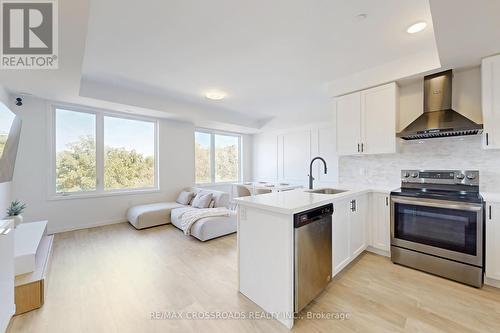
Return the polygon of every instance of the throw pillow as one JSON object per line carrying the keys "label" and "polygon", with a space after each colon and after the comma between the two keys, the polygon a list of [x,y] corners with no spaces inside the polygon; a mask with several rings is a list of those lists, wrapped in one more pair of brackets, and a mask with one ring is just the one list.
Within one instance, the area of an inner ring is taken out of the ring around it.
{"label": "throw pillow", "polygon": [[179,195],[176,201],[178,203],[184,205],[188,205],[190,202],[194,194],[193,192],[183,191],[179,194]]}
{"label": "throw pillow", "polygon": [[196,197],[194,198],[192,203],[192,207],[197,208],[208,208],[212,199],[212,193],[198,193]]}

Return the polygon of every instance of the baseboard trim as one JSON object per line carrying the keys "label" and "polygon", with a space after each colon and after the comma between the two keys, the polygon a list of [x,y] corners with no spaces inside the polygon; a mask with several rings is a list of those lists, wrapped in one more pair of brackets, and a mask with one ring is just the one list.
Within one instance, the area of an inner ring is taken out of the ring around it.
{"label": "baseboard trim", "polygon": [[383,250],[370,246],[369,245],[366,249],[366,251],[377,254],[378,255],[384,256],[386,257],[390,257],[390,251],[387,251]]}
{"label": "baseboard trim", "polygon": [[115,219],[97,222],[85,224],[77,225],[60,228],[51,228],[50,225],[50,219],[49,221],[47,230],[47,234],[54,234],[66,232],[86,229],[98,227],[107,225],[111,225],[121,223],[128,222],[126,218],[121,218],[119,219]]}
{"label": "baseboard trim", "polygon": [[500,280],[493,279],[491,278],[485,277],[484,280],[484,284],[490,286],[497,288],[500,288]]}

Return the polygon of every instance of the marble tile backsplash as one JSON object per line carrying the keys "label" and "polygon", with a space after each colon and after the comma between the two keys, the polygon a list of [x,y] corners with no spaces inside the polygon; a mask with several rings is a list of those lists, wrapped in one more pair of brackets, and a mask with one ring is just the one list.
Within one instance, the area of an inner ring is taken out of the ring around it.
{"label": "marble tile backsplash", "polygon": [[358,184],[367,184],[371,185],[397,188],[400,184],[400,173],[402,169],[468,169],[480,171],[480,191],[485,192],[493,192],[500,193],[500,150],[482,150],[481,136],[471,136],[454,138],[407,141],[400,140],[398,153],[394,154],[367,155],[361,156],[345,156],[339,158],[339,183]]}

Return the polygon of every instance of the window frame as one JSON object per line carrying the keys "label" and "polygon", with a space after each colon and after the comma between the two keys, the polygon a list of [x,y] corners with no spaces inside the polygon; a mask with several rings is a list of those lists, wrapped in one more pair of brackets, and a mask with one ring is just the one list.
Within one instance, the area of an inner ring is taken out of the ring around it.
{"label": "window frame", "polygon": [[[198,186],[205,186],[218,185],[231,184],[237,182],[241,182],[243,169],[242,164],[242,135],[238,133],[217,130],[204,128],[196,128],[193,134],[193,138],[197,132],[202,133],[209,134],[211,139],[210,142],[210,165],[211,169],[210,176],[210,182],[200,183],[196,182],[196,157],[195,160],[195,184]],[[235,137],[238,139],[238,179],[234,181],[220,182],[215,181],[216,177],[215,158],[215,135],[219,135]]]}
{"label": "window frame", "polygon": [[[160,192],[159,179],[159,123],[158,119],[150,117],[132,115],[118,112],[89,107],[57,103],[59,104],[50,104],[48,112],[49,114],[49,132],[48,142],[49,148],[49,169],[48,200],[70,199],[90,197],[100,197],[120,195],[151,193]],[[104,117],[112,117],[131,120],[150,122],[154,124],[154,183],[153,187],[132,188],[105,190],[104,185],[104,149],[105,145],[104,136]],[[56,147],[56,109],[84,113],[95,115],[95,120],[96,162],[96,189],[92,191],[66,192],[58,193],[56,187],[56,160],[57,156]]]}

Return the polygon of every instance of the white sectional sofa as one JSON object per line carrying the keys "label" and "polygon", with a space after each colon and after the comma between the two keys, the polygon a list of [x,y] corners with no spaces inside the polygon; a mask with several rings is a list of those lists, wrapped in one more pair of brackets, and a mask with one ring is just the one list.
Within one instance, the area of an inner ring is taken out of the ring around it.
{"label": "white sectional sofa", "polygon": [[[166,202],[135,206],[130,208],[127,213],[128,220],[137,230],[170,223],[182,230],[182,222],[179,216],[187,210],[198,209],[188,205],[183,205],[176,202]],[[208,240],[236,232],[236,212],[232,211],[229,216],[205,217],[196,222],[191,228],[191,235],[202,241]],[[189,188],[184,190],[198,194],[199,193],[211,193],[213,198],[213,207],[228,207],[230,202],[228,193],[219,191],[200,188]]]}

